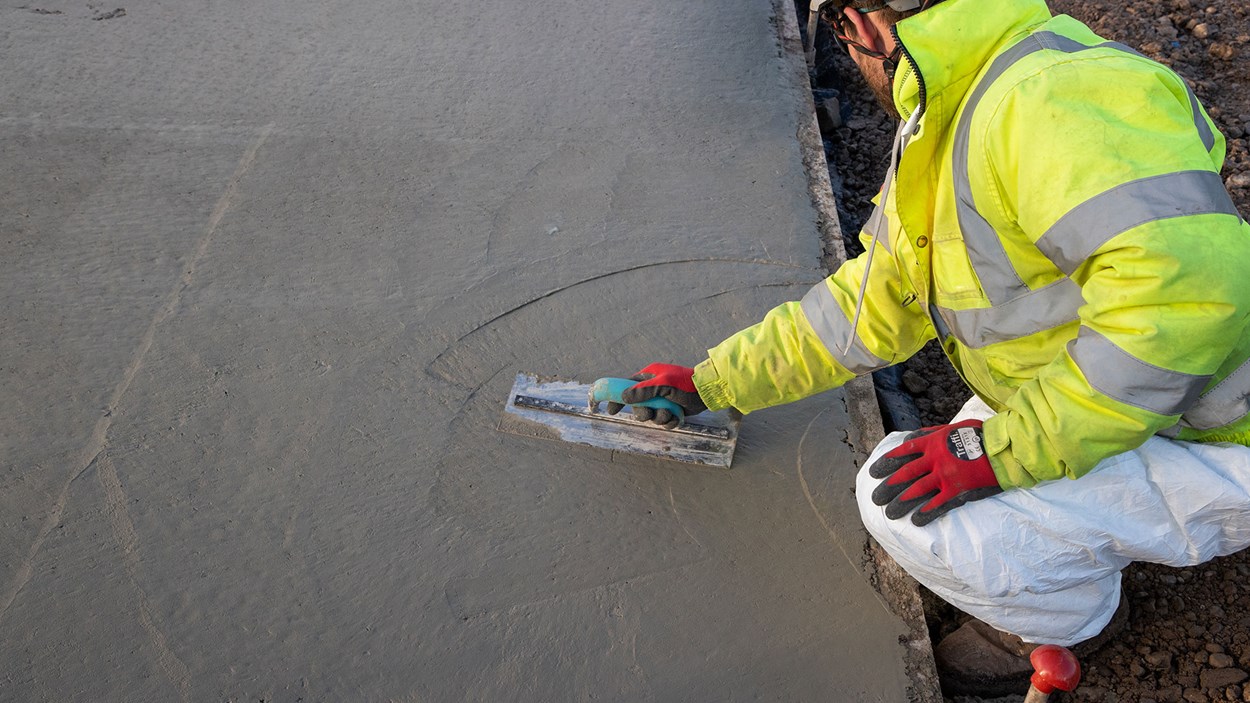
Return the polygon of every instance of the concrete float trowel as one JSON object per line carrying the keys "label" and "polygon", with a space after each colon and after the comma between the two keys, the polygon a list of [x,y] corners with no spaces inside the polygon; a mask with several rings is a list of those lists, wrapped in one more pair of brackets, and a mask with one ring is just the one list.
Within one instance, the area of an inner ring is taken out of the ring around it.
{"label": "concrete float trowel", "polygon": [[628,409],[612,416],[600,410],[600,404],[606,402],[622,403],[621,392],[636,382],[628,379],[604,378],[588,385],[572,381],[521,373],[517,375],[499,425],[499,430],[525,436],[532,436],[696,464],[729,468],[733,458],[741,415],[734,411],[703,412],[686,418],[678,405],[664,398],[655,398],[640,404],[653,408],[667,409],[682,420],[680,426],[670,430],[651,423],[636,420]]}

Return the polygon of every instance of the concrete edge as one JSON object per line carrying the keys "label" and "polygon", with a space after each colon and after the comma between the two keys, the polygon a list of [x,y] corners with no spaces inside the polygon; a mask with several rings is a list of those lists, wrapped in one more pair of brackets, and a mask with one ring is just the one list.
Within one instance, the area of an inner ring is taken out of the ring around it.
{"label": "concrete edge", "polygon": [[[821,233],[826,271],[831,272],[847,260],[841,229],[815,110],[797,16],[793,0],[773,0],[773,19],[784,59],[790,71],[790,77],[802,98],[796,106],[799,128],[797,133],[811,201],[818,214],[818,225]],[[904,571],[871,537],[864,533],[864,555],[862,566],[872,584],[884,598],[894,614],[902,619],[908,627],[908,635],[901,638],[911,703],[942,703],[942,697],[917,582]],[[843,386],[850,422],[848,441],[856,452],[865,457],[885,437],[881,414],[871,378],[862,376]]]}

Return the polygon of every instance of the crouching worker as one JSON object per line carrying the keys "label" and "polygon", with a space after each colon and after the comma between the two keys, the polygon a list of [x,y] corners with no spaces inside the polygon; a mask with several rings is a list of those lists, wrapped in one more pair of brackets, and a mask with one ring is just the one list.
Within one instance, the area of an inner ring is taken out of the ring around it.
{"label": "crouching worker", "polygon": [[1220,180],[1226,144],[1181,77],[1127,47],[1106,41],[1069,16],[1052,17],[1044,0],[836,0],[831,24],[886,110],[901,122],[876,210],[860,236],[867,250],[795,302],[779,306],[758,323],[717,344],[695,368],[653,363],[639,374],[625,401],[665,395],[691,413],[733,407],[744,413],[810,396],[903,360],[936,337],[976,396],[949,425],[887,437],[857,477],[857,499],[868,531],[918,581],[974,618],[934,650],[949,692],[994,695],[1027,687],[1028,653],[1038,643],[1090,646],[1105,637],[1121,600],[1121,570],[1132,561],[1191,566],[1250,545],[1250,230]]}

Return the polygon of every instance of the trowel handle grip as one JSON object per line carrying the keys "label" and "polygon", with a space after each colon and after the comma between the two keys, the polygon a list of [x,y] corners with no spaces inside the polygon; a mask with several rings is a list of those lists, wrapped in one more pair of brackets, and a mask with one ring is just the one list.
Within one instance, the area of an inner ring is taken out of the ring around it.
{"label": "trowel handle grip", "polygon": [[[600,402],[612,402],[625,405],[622,395],[625,390],[639,382],[630,379],[606,377],[596,380],[592,385],[590,393],[590,404],[596,408]],[[684,421],[684,411],[680,405],[670,400],[660,397],[656,397],[642,402],[628,405],[637,405],[654,409],[663,409],[667,410],[680,420]]]}

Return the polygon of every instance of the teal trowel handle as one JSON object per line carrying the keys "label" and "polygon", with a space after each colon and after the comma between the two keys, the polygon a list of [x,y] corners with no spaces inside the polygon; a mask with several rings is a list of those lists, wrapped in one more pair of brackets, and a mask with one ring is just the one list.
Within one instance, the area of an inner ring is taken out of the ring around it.
{"label": "teal trowel handle", "polygon": [[[623,391],[639,382],[629,379],[608,377],[599,379],[592,384],[589,399],[592,407],[597,407],[600,402],[615,402],[623,405],[627,404],[622,398]],[[684,412],[681,406],[670,400],[660,397],[656,397],[642,402],[633,404],[658,410],[663,409],[667,410],[680,421],[684,421]]]}

